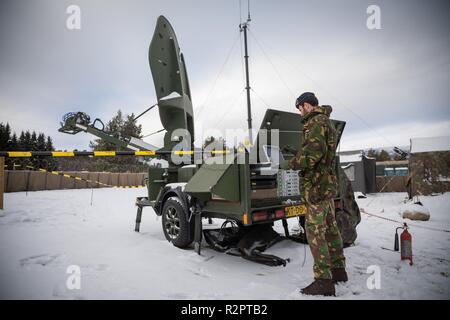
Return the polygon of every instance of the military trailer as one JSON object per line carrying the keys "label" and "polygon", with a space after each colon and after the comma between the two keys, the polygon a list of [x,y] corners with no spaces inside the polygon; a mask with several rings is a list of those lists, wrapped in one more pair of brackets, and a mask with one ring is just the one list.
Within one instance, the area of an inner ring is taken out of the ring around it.
{"label": "military trailer", "polygon": [[[286,237],[294,239],[289,233],[287,219],[298,218],[303,225],[306,208],[300,198],[301,182],[297,171],[279,169],[279,163],[294,156],[301,145],[302,130],[301,115],[268,108],[259,129],[254,144],[219,150],[199,150],[194,148],[194,118],[191,95],[184,57],[180,50],[173,28],[165,17],[159,16],[149,50],[149,63],[154,82],[160,119],[165,131],[164,146],[155,151],[155,155],[168,161],[167,168],[149,166],[147,182],[148,195],[136,199],[137,211],[135,231],[139,231],[144,207],[150,206],[158,216],[162,216],[162,228],[166,239],[178,248],[187,248],[195,241],[195,250],[200,253],[203,234],[209,245],[224,252],[235,245],[240,253],[233,252],[255,261],[273,265],[286,264],[275,257],[261,254],[263,250],[281,239],[271,228],[274,221],[282,220]],[[65,118],[60,131],[68,133],[87,132],[106,139],[130,150],[156,150],[142,141],[133,137],[114,138],[97,126],[84,113],[71,113]],[[334,200],[338,213],[346,226],[352,226],[354,233],[347,242],[353,242],[356,235],[354,228],[359,221],[359,209],[356,220],[349,218],[355,215],[344,208],[345,202],[339,197]],[[203,218],[217,218],[226,220],[215,234],[203,229]],[[333,120],[340,138],[346,122]],[[336,158],[336,173],[339,166]],[[254,246],[258,242],[264,246]]]}

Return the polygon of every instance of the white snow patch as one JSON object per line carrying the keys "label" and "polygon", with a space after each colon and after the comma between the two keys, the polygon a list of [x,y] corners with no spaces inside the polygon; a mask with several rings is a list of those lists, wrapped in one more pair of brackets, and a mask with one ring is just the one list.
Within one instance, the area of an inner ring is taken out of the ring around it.
{"label": "white snow patch", "polygon": [[357,191],[359,192],[355,192],[354,195],[356,199],[363,198],[367,198],[367,196],[363,194],[364,193]]}
{"label": "white snow patch", "polygon": [[160,100],[166,100],[178,98],[181,98],[181,95],[177,92],[175,91],[171,93],[170,94],[159,99]]}
{"label": "white snow patch", "polygon": [[185,165],[181,167],[183,168],[196,168],[196,165],[194,164],[189,164],[191,165]]}
{"label": "white snow patch", "polygon": [[170,183],[165,185],[165,186],[170,188],[173,189],[180,187],[181,187],[181,191],[184,191],[184,189],[187,183],[183,182],[181,183]]}
{"label": "white snow patch", "polygon": [[401,206],[399,212],[403,212],[407,210],[410,211],[418,212],[422,213],[429,214],[429,210],[423,206],[422,206],[418,204],[410,203],[408,203]]}
{"label": "white snow patch", "polygon": [[406,204],[405,204],[399,208],[399,215],[404,218],[406,219],[415,220],[428,221],[430,218],[430,213],[428,209],[421,205],[413,203],[408,203]]}
{"label": "white snow patch", "polygon": [[174,196],[175,197],[169,197],[168,200],[172,200],[175,201],[181,205],[183,205],[181,201],[178,197]]}
{"label": "white snow patch", "polygon": [[355,154],[351,154],[339,155],[339,159],[340,163],[341,163],[360,162],[362,159],[362,155],[361,153],[357,153]]}
{"label": "white snow patch", "polygon": [[[103,189],[95,189],[91,207],[91,189],[26,192],[5,194],[5,209],[0,220],[0,299],[252,299],[316,299],[299,294],[299,289],[309,284],[313,278],[312,267],[313,261],[308,247],[291,241],[281,241],[265,252],[292,260],[286,267],[269,267],[204,248],[200,257],[192,249],[182,250],[175,247],[165,239],[160,222],[151,208],[144,208],[140,233],[133,232],[136,213],[135,198],[147,194],[147,189]],[[395,228],[401,225],[362,213],[362,217],[355,246],[345,249],[349,282],[336,286],[337,297],[328,299],[448,299],[450,295],[450,233],[427,230],[418,226],[450,230],[450,217],[448,211],[450,192],[439,196],[419,198],[433,216],[428,222],[407,220],[413,243],[413,266],[401,261],[399,253],[386,250],[381,248],[393,249]],[[356,199],[362,209],[368,212],[399,221],[398,210],[404,203],[406,193],[368,194],[366,199]],[[69,265],[78,265],[81,270],[81,290],[69,290],[66,286]],[[380,266],[381,289],[369,290],[366,285],[368,277],[367,268],[372,265]],[[283,226],[278,221],[273,228],[283,234]],[[297,226],[296,219],[288,219],[290,227]]]}

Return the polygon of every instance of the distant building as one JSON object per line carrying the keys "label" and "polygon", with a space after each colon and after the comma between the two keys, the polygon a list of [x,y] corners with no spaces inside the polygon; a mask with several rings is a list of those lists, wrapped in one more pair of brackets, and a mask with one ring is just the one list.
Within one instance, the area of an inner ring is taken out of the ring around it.
{"label": "distant building", "polygon": [[419,138],[411,138],[409,166],[410,173],[408,181],[408,192],[411,197],[417,195],[428,195],[434,193],[441,193],[450,191],[450,136],[443,137]]}
{"label": "distant building", "polygon": [[377,191],[376,180],[376,162],[374,158],[367,157],[361,150],[356,151],[346,152],[339,152],[340,164],[345,173],[351,182],[353,191],[359,191],[363,193],[374,193]]}
{"label": "distant building", "polygon": [[408,160],[398,160],[396,161],[377,161],[376,164],[376,176],[408,176],[409,170],[408,168],[409,162]]}

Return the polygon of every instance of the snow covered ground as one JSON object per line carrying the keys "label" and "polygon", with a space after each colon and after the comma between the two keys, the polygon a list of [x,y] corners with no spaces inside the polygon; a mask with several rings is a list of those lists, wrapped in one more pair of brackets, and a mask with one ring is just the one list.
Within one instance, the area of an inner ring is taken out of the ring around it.
{"label": "snow covered ground", "polygon": [[[95,189],[91,206],[91,190],[84,189],[5,194],[5,210],[0,212],[0,299],[7,299],[208,299],[312,299],[297,292],[312,281],[312,258],[307,246],[289,241],[279,243],[267,251],[292,261],[285,267],[269,267],[250,262],[241,258],[222,254],[206,248],[200,257],[191,250],[179,250],[165,240],[161,227],[161,221],[149,208],[145,208],[140,233],[133,232],[136,209],[134,205],[135,197],[145,195],[145,189]],[[395,223],[363,214],[358,230],[359,235],[355,246],[345,249],[350,282],[337,286],[337,299],[450,299],[450,233],[414,227],[421,226],[450,230],[450,192],[444,195],[420,198],[431,214],[430,222],[410,222],[413,240],[414,266],[400,260],[399,254],[382,248],[393,249]],[[368,212],[401,221],[398,211],[406,195],[401,193],[373,194],[366,199],[358,199],[361,208]],[[69,290],[66,285],[68,277],[67,268],[72,265],[80,266],[81,289]],[[379,266],[380,289],[369,289],[367,283],[372,274],[366,272]],[[275,228],[281,233],[283,228],[278,223]],[[294,227],[295,218],[289,222]]]}

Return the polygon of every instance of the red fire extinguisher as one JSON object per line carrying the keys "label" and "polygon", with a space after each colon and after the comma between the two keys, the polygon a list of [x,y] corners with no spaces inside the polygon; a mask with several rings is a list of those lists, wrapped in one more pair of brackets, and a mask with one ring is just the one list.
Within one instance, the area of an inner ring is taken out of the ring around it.
{"label": "red fire extinguisher", "polygon": [[405,230],[401,233],[400,237],[401,251],[400,250],[401,256],[401,260],[409,260],[411,265],[413,264],[412,257],[412,235],[407,231],[408,227],[406,223],[404,223],[402,227],[400,227],[396,228],[395,238],[394,249],[395,251],[399,251],[398,229],[402,229]]}

